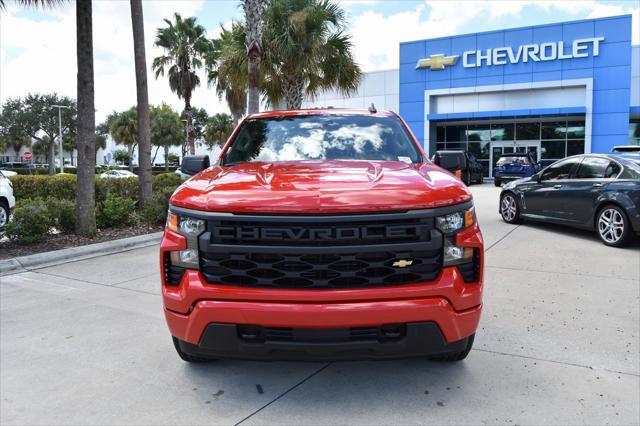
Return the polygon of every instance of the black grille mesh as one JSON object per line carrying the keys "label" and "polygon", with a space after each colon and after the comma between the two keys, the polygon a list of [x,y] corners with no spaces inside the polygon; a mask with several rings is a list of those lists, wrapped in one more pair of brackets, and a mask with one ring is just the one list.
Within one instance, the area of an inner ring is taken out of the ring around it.
{"label": "black grille mesh", "polygon": [[[353,252],[306,254],[285,253],[281,254],[236,252],[220,253],[201,253],[201,271],[207,282],[254,287],[298,288],[349,288],[382,285],[395,285],[435,280],[441,268],[441,249],[401,252],[384,251],[361,253]],[[399,267],[398,262],[411,262],[411,266]]]}
{"label": "black grille mesh", "polygon": [[169,285],[173,285],[175,286],[179,285],[185,270],[185,268],[177,266],[171,264],[170,257],[169,253],[165,253],[164,260],[164,267],[165,283]]}
{"label": "black grille mesh", "polygon": [[457,265],[458,268],[462,276],[464,281],[468,283],[476,281],[479,279],[480,269],[480,257],[478,249],[474,249],[474,253],[473,258],[471,262],[464,263]]}

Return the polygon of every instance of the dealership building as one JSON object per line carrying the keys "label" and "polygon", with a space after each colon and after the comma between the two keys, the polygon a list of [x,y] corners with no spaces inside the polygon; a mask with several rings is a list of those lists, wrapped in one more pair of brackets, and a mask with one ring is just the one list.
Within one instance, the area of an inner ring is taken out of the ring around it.
{"label": "dealership building", "polygon": [[399,112],[429,154],[441,149],[462,149],[471,151],[485,166],[485,176],[490,177],[492,166],[503,152],[531,152],[536,159],[546,162],[581,153],[608,152],[616,145],[640,144],[640,46],[632,46],[632,15],[602,18],[405,42],[400,44],[399,69],[366,73],[355,95],[345,99],[332,92],[323,93],[313,101],[307,99],[304,106],[323,106],[365,108],[374,103],[378,109],[387,109]]}

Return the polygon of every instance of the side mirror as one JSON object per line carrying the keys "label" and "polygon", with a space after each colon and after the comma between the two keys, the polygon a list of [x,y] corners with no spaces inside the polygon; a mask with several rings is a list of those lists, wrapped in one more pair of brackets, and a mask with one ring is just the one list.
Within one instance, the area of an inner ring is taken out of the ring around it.
{"label": "side mirror", "polygon": [[541,180],[541,175],[543,175],[539,172],[533,175],[532,175],[531,179],[536,182],[540,182]]}
{"label": "side mirror", "polygon": [[210,167],[210,161],[209,156],[205,155],[203,156],[185,156],[182,161],[181,169],[181,173],[192,176]]}

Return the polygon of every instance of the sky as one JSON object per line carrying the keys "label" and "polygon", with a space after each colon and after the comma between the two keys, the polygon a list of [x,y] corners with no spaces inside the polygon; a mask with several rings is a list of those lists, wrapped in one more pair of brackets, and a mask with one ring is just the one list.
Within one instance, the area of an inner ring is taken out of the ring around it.
{"label": "sky", "polygon": [[[546,1],[480,1],[368,0],[337,0],[345,10],[347,18],[347,32],[352,36],[355,56],[364,71],[398,68],[399,42],[445,36],[624,14],[633,14],[633,44],[640,44],[640,0],[614,1]],[[69,3],[50,9],[24,9],[7,0],[7,10],[0,12],[0,104],[10,97],[24,96],[28,93],[57,93],[76,98],[76,75],[75,4]],[[136,99],[133,48],[129,0],[94,0],[94,52],[96,117],[98,124],[113,110],[119,111],[134,106]],[[177,12],[184,16],[196,16],[200,24],[205,27],[210,38],[217,37],[221,25],[230,25],[231,20],[242,20],[242,11],[238,0],[143,0],[150,103],[155,104],[166,102],[179,112],[183,109],[183,103],[169,88],[166,77],[155,79],[151,69],[152,59],[163,52],[154,45],[155,31]],[[216,97],[214,88],[208,88],[203,73],[202,84],[194,93],[192,106],[206,108],[209,114],[228,111],[226,105]]]}

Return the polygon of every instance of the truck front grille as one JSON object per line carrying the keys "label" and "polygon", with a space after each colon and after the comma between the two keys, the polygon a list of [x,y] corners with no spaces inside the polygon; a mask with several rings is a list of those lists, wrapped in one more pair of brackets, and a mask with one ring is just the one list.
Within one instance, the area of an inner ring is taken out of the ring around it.
{"label": "truck front grille", "polygon": [[337,289],[401,285],[435,280],[442,267],[442,234],[434,228],[434,215],[424,211],[417,212],[343,216],[257,216],[227,215],[207,221],[207,230],[199,238],[200,260],[200,271],[208,283],[250,287],[301,289]]}

